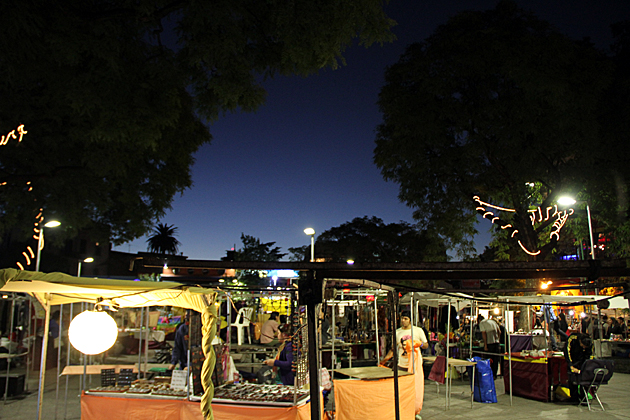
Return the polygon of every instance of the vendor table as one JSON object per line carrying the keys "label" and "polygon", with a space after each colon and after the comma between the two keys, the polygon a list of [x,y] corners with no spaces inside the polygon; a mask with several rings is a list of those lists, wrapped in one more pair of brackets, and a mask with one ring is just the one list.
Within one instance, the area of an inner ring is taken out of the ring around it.
{"label": "vendor table", "polygon": [[[117,397],[89,394],[84,393],[81,397],[81,420],[204,420],[200,407],[200,403],[188,401],[184,399],[162,399],[134,397]],[[258,420],[307,420],[311,418],[310,403],[293,407],[282,407],[227,404],[216,404],[212,403],[214,420],[250,420],[254,418]]]}
{"label": "vendor table", "polygon": [[[563,356],[554,356],[534,358],[529,357],[525,358],[512,355],[511,359],[512,363],[512,394],[523,397],[546,402],[553,400],[553,387],[560,385],[566,385],[568,382],[567,362]],[[510,392],[510,374],[508,357],[504,356],[503,362],[504,384],[506,393]]]}
{"label": "vendor table", "polygon": [[[472,361],[465,360],[459,359],[454,359],[448,358],[448,367],[472,367],[471,390],[471,408],[473,408],[474,398],[474,393],[476,373],[476,362]],[[447,389],[446,396],[446,408],[449,409],[450,407],[450,401],[452,386],[452,379],[453,375],[448,375],[446,382]],[[437,356],[423,356],[423,362],[435,363]],[[446,370],[446,364],[445,367]]]}
{"label": "vendor table", "polygon": [[[354,379],[333,379],[336,414],[335,419],[340,420],[394,420],[395,416],[393,371],[389,369],[380,367],[361,367],[336,370],[337,373],[342,373],[354,378],[363,378],[358,380]],[[399,372],[398,382],[399,386],[399,410],[401,419],[413,419],[415,411],[415,375],[404,372]]]}

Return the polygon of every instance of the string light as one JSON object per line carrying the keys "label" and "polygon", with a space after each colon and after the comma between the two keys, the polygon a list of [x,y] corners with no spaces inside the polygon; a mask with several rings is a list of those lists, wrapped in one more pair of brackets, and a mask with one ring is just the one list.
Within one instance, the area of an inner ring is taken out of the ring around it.
{"label": "string light", "polygon": [[[543,214],[543,209],[539,206],[535,209],[528,210],[530,220],[533,226],[537,223],[546,222],[552,218],[556,219],[552,225],[552,229],[549,235],[550,240],[560,241],[560,232],[566,223],[568,217],[575,212],[572,208],[562,211],[558,211],[557,205],[546,207]],[[481,213],[483,218],[490,219],[493,224],[498,223],[501,229],[513,228],[510,238],[514,238],[518,232],[511,224],[507,223],[503,224],[499,216],[495,216],[493,212],[487,210],[488,207],[498,210],[515,213],[517,209],[511,209],[494,205],[481,200],[479,196],[474,196],[472,199],[478,203],[477,212]],[[517,239],[517,243],[523,251],[529,255],[535,256],[540,254],[541,250],[531,251],[524,246],[521,240]]]}
{"label": "string light", "polygon": [[[12,139],[17,139],[18,143],[22,141],[24,134],[25,134],[29,133],[24,129],[24,125],[23,124],[18,126],[16,130],[14,130],[10,131],[6,136],[0,136],[0,146],[4,146],[4,145],[8,144],[9,140]],[[17,130],[19,137],[15,135]]]}

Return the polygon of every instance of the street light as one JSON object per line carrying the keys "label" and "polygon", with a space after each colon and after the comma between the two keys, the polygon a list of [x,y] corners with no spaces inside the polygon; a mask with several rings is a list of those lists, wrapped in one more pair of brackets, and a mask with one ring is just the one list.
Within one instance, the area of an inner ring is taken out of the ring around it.
{"label": "street light", "polygon": [[[587,201],[581,201],[586,204],[587,216],[589,231],[589,235],[591,247],[591,254],[592,260],[595,260],[595,250],[593,238],[592,225],[591,219],[590,208]],[[578,202],[570,196],[562,196],[557,200],[558,204],[565,206],[570,206],[575,204]]]}
{"label": "street light", "polygon": [[53,220],[44,224],[44,226],[40,227],[39,230],[37,250],[37,254],[36,261],[35,271],[39,272],[40,262],[41,251],[44,246],[44,227],[51,228],[57,227],[61,225],[60,221]]}
{"label": "street light", "polygon": [[310,261],[313,262],[315,261],[314,252],[314,241],[315,231],[314,229],[309,227],[309,228],[304,229],[304,233],[310,236],[311,238],[311,256]]}
{"label": "street light", "polygon": [[88,263],[90,263],[94,261],[94,258],[90,257],[88,257],[83,260],[79,260],[78,263],[77,277],[81,277],[81,272],[82,264],[83,262]]}

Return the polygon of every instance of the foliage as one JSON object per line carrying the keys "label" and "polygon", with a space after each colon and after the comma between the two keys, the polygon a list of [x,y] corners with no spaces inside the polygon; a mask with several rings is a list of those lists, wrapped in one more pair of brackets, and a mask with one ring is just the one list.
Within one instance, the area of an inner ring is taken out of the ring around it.
{"label": "foliage", "polygon": [[177,229],[174,225],[168,225],[160,222],[154,229],[153,235],[147,239],[148,251],[163,254],[177,254],[180,243],[175,237]]}
{"label": "foliage", "polygon": [[241,236],[242,247],[236,250],[235,255],[235,261],[253,261],[272,262],[279,261],[287,254],[281,252],[281,248],[274,246],[275,242],[262,243],[258,238],[242,233]]}
{"label": "foliage", "polygon": [[[425,230],[420,230],[415,226],[403,221],[396,223],[384,223],[381,218],[364,216],[325,231],[316,238],[315,249],[315,255],[317,259],[322,258],[331,262],[345,262],[349,259],[359,262],[404,262],[447,261],[446,248],[442,240]],[[310,246],[304,248],[304,259],[310,258]],[[301,249],[290,248],[290,251],[296,251]]]}
{"label": "foliage", "polygon": [[[460,13],[441,26],[424,42],[411,45],[396,64],[386,70],[386,83],[380,92],[379,103],[384,122],[378,127],[374,160],[385,179],[399,183],[399,198],[415,209],[414,214],[421,227],[434,229],[462,254],[470,253],[477,217],[475,195],[485,202],[516,211],[493,211],[507,230],[495,229],[495,237],[508,245],[512,252],[501,254],[504,259],[532,258],[521,251],[517,241],[530,251],[541,251],[534,259],[549,259],[557,247],[557,237],[550,235],[556,217],[532,225],[529,211],[540,206],[543,213],[563,194],[572,194],[581,200],[587,200],[596,212],[597,225],[607,234],[620,226],[627,230],[627,209],[628,172],[625,166],[629,154],[627,117],[623,122],[619,113],[609,113],[608,98],[615,83],[628,83],[627,71],[622,82],[617,62],[584,41],[575,41],[559,33],[551,25],[520,9],[511,1],[502,1],[491,11]],[[580,231],[571,232],[567,227],[560,233],[571,240],[583,237],[584,205],[580,204],[573,218],[580,217]],[[616,96],[617,104],[628,110],[628,94]],[[614,237],[619,242],[630,237]]]}
{"label": "foliage", "polygon": [[[255,261],[270,262],[280,261],[287,254],[281,252],[281,247],[276,247],[274,242],[261,243],[260,239],[242,233],[241,236],[242,247],[234,251],[234,261],[246,261],[251,262]],[[250,285],[259,284],[266,273],[253,270],[237,270],[237,276],[240,281]]]}
{"label": "foliage", "polygon": [[308,74],[343,64],[342,52],[356,39],[364,46],[393,39],[389,28],[394,24],[382,11],[383,0],[264,1],[252,0],[216,0],[208,2],[153,0],[42,0],[26,1],[8,0],[0,3],[0,23],[4,29],[0,42],[0,133],[4,135],[23,123],[28,133],[20,143],[13,141],[0,148],[0,234],[16,226],[28,231],[40,207],[47,218],[58,216],[69,238],[85,227],[97,230],[101,237],[118,244],[143,236],[171,205],[173,197],[192,186],[191,173],[194,152],[212,139],[205,124],[228,111],[254,111],[266,98],[262,83],[276,74]]}

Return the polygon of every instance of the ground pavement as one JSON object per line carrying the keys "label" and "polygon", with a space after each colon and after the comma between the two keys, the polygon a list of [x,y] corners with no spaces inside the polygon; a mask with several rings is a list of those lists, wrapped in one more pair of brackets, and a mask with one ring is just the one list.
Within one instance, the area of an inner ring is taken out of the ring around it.
{"label": "ground pavement", "polygon": [[[473,408],[470,407],[470,388],[467,382],[454,378],[450,409],[445,412],[445,388],[442,384],[439,388],[432,382],[425,379],[425,391],[424,406],[421,414],[423,420],[438,419],[514,420],[538,418],[552,420],[579,420],[630,419],[630,374],[615,373],[608,385],[603,385],[600,390],[600,396],[606,410],[602,412],[598,405],[590,413],[586,406],[578,406],[566,403],[555,402],[545,403],[513,396],[511,405],[510,396],[504,393],[503,379],[499,378],[495,383],[498,402],[493,404],[474,403]],[[65,376],[60,379],[59,398],[57,402],[56,381],[56,369],[47,370],[42,415],[43,420],[80,420],[80,404],[78,396],[79,382],[77,377],[70,377],[67,406],[64,401],[65,391]],[[23,420],[37,420],[37,372],[29,379],[29,393],[17,399],[7,399],[6,403],[0,398],[0,419]]]}

